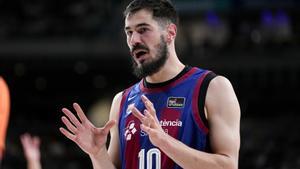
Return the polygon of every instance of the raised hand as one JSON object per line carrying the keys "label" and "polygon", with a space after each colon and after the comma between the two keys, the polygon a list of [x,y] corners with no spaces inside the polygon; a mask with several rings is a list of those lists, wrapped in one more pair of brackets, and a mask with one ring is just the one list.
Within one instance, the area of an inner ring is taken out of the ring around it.
{"label": "raised hand", "polygon": [[105,126],[101,128],[97,128],[88,120],[80,106],[76,103],[72,104],[76,112],[79,119],[69,110],[67,108],[63,108],[62,111],[66,116],[64,116],[61,118],[68,130],[65,129],[61,127],[60,129],[61,133],[71,140],[75,142],[83,151],[92,156],[97,155],[102,152],[106,150],[106,146],[107,136],[109,132],[110,129],[114,126],[116,122],[113,120],[108,121],[105,125]]}
{"label": "raised hand", "polygon": [[159,143],[166,137],[163,136],[167,136],[167,135],[162,128],[157,117],[155,108],[154,108],[153,104],[146,96],[142,95],[142,100],[146,108],[144,111],[144,114],[143,114],[135,107],[132,108],[132,112],[134,116],[138,118],[141,122],[141,129],[146,132],[149,136],[151,143],[156,146],[159,147]]}
{"label": "raised hand", "polygon": [[30,161],[40,161],[40,141],[39,137],[35,136],[34,137],[27,133],[26,133],[22,135],[21,134],[20,138],[24,152],[24,154],[27,160]]}
{"label": "raised hand", "polygon": [[20,138],[22,145],[25,157],[27,161],[27,169],[40,169],[42,168],[41,163],[40,142],[40,138],[36,136],[30,136],[30,134],[26,133],[22,135],[21,134]]}

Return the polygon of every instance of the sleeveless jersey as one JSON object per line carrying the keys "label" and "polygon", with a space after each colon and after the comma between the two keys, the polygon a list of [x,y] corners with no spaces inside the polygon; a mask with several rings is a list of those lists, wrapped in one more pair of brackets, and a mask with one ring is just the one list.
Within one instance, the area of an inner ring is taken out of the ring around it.
{"label": "sleeveless jersey", "polygon": [[120,147],[121,147],[120,156],[122,164],[122,169],[177,169],[182,168],[176,164],[159,149],[152,144],[147,134],[140,129],[141,122],[130,111],[130,105],[134,105],[140,112],[144,111],[145,107],[141,99],[141,95],[145,95],[154,105],[159,122],[165,132],[190,147],[202,151],[208,151],[208,129],[204,122],[203,115],[201,116],[205,112],[199,112],[198,103],[199,90],[203,82],[203,80],[210,71],[205,70],[193,67],[181,77],[163,87],[155,88],[145,88],[143,80],[134,85],[123,92],[123,96],[120,107],[119,129]]}

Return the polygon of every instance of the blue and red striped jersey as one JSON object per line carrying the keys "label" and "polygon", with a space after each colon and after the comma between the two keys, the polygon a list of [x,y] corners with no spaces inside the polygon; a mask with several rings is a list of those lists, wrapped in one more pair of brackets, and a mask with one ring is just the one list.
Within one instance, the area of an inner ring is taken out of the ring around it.
{"label": "blue and red striped jersey", "polygon": [[204,122],[203,116],[200,115],[204,110],[198,108],[198,103],[200,88],[203,82],[203,80],[210,71],[205,70],[193,67],[182,76],[168,84],[167,85],[155,88],[147,88],[144,84],[144,79],[124,91],[120,109],[119,130],[120,145],[121,149],[120,156],[122,163],[122,169],[177,169],[182,168],[176,164],[159,149],[152,144],[147,134],[140,129],[141,122],[132,114],[129,107],[134,104],[141,113],[145,108],[140,95],[144,95],[154,104],[159,122],[165,132],[190,147],[202,151],[208,151],[208,130],[207,126]]}

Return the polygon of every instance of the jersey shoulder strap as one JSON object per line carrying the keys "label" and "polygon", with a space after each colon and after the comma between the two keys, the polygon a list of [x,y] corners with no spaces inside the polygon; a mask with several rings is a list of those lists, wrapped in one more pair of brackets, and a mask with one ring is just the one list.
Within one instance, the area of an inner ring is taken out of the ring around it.
{"label": "jersey shoulder strap", "polygon": [[205,115],[205,102],[207,91],[209,84],[213,78],[214,79],[217,75],[213,72],[209,72],[204,78],[201,84],[198,97],[198,104],[199,114],[205,126],[208,128],[208,122]]}

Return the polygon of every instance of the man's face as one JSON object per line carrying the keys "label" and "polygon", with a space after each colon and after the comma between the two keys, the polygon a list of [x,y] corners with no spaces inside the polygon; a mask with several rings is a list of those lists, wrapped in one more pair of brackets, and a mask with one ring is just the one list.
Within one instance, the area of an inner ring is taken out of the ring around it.
{"label": "man's face", "polygon": [[166,62],[168,53],[167,44],[164,37],[164,32],[162,26],[159,25],[157,21],[152,18],[152,13],[147,10],[141,10],[126,17],[125,24],[125,30],[127,38],[127,43],[130,49],[131,55],[132,57],[134,73],[137,77],[142,78],[153,74],[159,71],[160,69]]}

